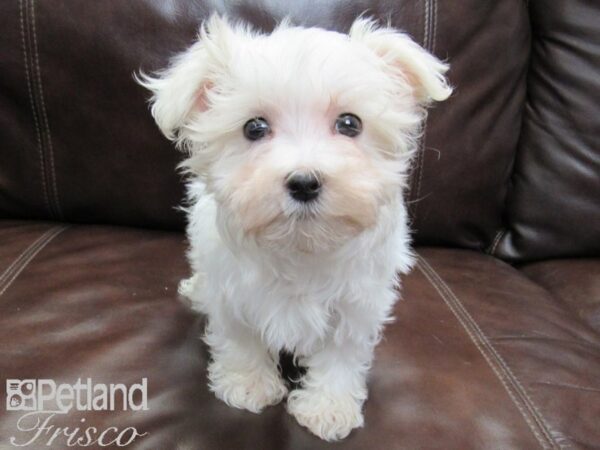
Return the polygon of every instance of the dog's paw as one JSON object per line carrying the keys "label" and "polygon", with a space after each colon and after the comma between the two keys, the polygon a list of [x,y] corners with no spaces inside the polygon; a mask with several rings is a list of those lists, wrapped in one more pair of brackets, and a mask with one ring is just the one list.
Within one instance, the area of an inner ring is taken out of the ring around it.
{"label": "dog's paw", "polygon": [[208,369],[209,386],[218,398],[230,406],[241,409],[245,409],[254,413],[259,413],[267,406],[279,403],[287,393],[287,389],[277,370],[265,367],[252,370],[243,371],[229,370],[216,361],[211,363]]}
{"label": "dog's paw", "polygon": [[178,286],[178,294],[190,301],[189,306],[195,311],[203,313],[204,311],[203,303],[200,296],[203,282],[203,275],[198,273],[189,278],[181,280]]}
{"label": "dog's paw", "polygon": [[294,416],[299,423],[307,428],[314,434],[327,441],[333,441],[344,439],[355,428],[362,427],[364,422],[362,412],[362,403],[348,395],[336,396],[318,389],[298,389],[289,394],[287,402],[287,411]]}
{"label": "dog's paw", "polygon": [[197,287],[196,285],[199,284],[200,278],[202,277],[200,274],[196,273],[189,278],[181,280],[178,286],[178,293],[184,297],[192,299],[193,294]]}

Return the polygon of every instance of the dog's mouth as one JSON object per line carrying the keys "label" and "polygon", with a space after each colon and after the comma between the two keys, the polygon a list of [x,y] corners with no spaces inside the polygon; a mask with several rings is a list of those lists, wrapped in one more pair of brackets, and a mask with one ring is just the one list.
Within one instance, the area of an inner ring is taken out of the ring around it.
{"label": "dog's mouth", "polygon": [[326,206],[319,200],[308,203],[298,203],[290,208],[284,208],[282,216],[291,221],[306,226],[313,225],[317,227],[330,226],[334,227],[343,226],[351,228],[357,232],[363,230],[368,225],[361,221],[359,214],[355,215],[350,213],[328,212]]}
{"label": "dog's mouth", "polygon": [[300,221],[304,221],[317,220],[322,214],[318,200],[309,203],[305,203],[293,202],[295,203],[292,208],[288,211],[284,210],[284,215],[292,219]]}
{"label": "dog's mouth", "polygon": [[272,224],[268,233],[271,242],[285,243],[305,253],[312,253],[333,250],[362,232],[366,227],[351,215],[342,215],[328,214],[327,208],[317,201],[309,204],[302,204],[284,211]]}
{"label": "dog's mouth", "polygon": [[[255,214],[249,214],[245,217],[251,217],[257,220],[244,223],[244,234],[252,239],[260,246],[280,251],[296,250],[305,253],[318,253],[331,251],[340,247],[372,225],[371,221],[367,220],[371,216],[365,214],[366,208],[362,208],[354,202],[347,201],[340,204],[332,203],[332,199],[324,195],[311,201],[297,201],[288,197],[273,209],[254,209]],[[270,211],[270,214],[260,214],[264,212]]]}

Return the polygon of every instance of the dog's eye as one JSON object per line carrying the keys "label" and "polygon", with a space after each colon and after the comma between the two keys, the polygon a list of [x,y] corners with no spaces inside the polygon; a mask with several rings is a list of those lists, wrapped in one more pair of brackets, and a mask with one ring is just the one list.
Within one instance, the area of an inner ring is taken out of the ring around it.
{"label": "dog's eye", "polygon": [[353,114],[349,113],[343,113],[336,119],[335,126],[335,130],[339,133],[346,136],[350,137],[354,137],[360,134],[362,130],[362,124],[361,119],[357,116]]}
{"label": "dog's eye", "polygon": [[251,141],[255,141],[260,139],[264,137],[270,133],[270,127],[268,123],[265,119],[261,117],[257,117],[249,120],[245,124],[243,128],[244,136]]}

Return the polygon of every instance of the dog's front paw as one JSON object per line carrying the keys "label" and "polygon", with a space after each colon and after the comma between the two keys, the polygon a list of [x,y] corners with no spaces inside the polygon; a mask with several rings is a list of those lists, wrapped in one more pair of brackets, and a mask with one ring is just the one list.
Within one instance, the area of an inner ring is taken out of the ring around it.
{"label": "dog's front paw", "polygon": [[203,274],[196,273],[192,277],[181,280],[178,286],[178,293],[190,302],[189,306],[196,312],[204,313],[205,310],[201,296],[203,281]]}
{"label": "dog's front paw", "polygon": [[195,283],[199,275],[195,274],[189,278],[181,280],[178,286],[178,293],[184,297],[189,298],[191,297],[194,290]]}
{"label": "dog's front paw", "polygon": [[287,393],[287,389],[277,370],[264,367],[245,371],[228,369],[215,360],[208,368],[209,386],[218,398],[230,406],[241,409],[245,409],[258,414],[267,406],[279,403]]}
{"label": "dog's front paw", "polygon": [[348,395],[335,396],[330,393],[316,389],[298,389],[290,393],[287,403],[288,412],[293,415],[300,424],[306,427],[317,436],[327,441],[335,441],[345,438],[355,428],[363,426],[362,403]]}

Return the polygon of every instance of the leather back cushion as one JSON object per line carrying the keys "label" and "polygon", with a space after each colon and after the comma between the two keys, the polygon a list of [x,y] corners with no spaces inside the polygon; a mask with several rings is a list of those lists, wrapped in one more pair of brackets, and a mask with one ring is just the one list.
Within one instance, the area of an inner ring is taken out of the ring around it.
{"label": "leather back cushion", "polygon": [[513,260],[526,260],[579,255],[600,254],[600,127],[600,3],[583,0],[531,0],[530,4],[533,34],[533,50],[528,79],[528,92],[522,131],[513,178],[514,187],[509,198],[508,226],[495,252],[502,257]]}
{"label": "leather back cushion", "polygon": [[199,22],[215,9],[267,29],[287,14],[294,22],[345,31],[356,16],[366,12],[410,33],[415,40],[451,63],[450,80],[457,90],[450,100],[433,108],[425,132],[423,145],[415,163],[409,194],[416,238],[420,243],[457,245],[472,248],[487,248],[502,225],[502,212],[519,132],[525,91],[525,74],[529,51],[529,25],[523,0],[486,2],[467,0],[461,2],[366,0],[320,2],[316,0],[215,2],[174,0],[93,1],[56,0],[49,2],[18,1],[0,3],[0,25],[4,35],[1,42],[0,89],[0,215],[9,217],[53,219],[181,229],[184,217],[174,209],[182,197],[182,180],[174,170],[180,156],[159,133],[148,112],[146,92],[134,83],[132,74],[140,68],[148,72],[165,66],[171,57],[193,42]]}

